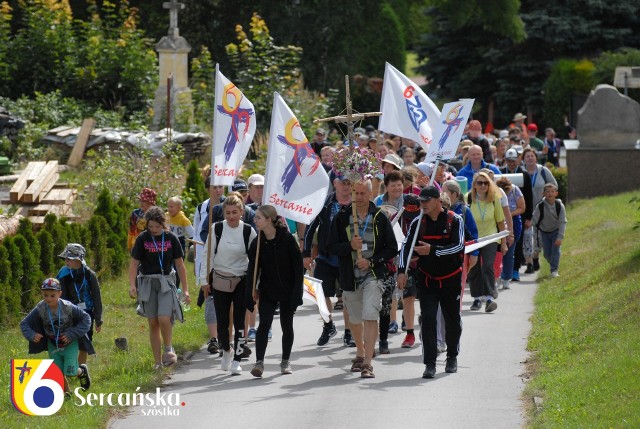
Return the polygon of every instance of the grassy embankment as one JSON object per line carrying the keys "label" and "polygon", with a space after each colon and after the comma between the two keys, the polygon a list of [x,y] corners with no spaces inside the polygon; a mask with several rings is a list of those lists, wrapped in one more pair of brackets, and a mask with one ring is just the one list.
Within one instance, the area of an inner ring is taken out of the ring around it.
{"label": "grassy embankment", "polygon": [[526,389],[527,403],[532,404],[534,396],[543,398],[541,410],[536,411],[532,405],[529,424],[533,428],[566,427],[585,428],[640,427],[640,229],[631,229],[638,218],[637,204],[627,203],[637,192],[577,202],[567,209],[569,222],[560,265],[561,278],[550,279],[547,263],[543,265],[536,301],[532,332],[527,345],[534,355],[530,367],[533,377]]}
{"label": "grassy embankment", "polygon": [[[135,301],[128,297],[128,278],[125,273],[119,278],[101,283],[104,306],[104,323],[101,333],[94,333],[94,346],[98,354],[89,357],[88,364],[91,372],[92,382],[90,393],[134,393],[138,386],[143,391],[151,391],[162,384],[162,379],[168,370],[157,372],[152,369],[153,360],[148,338],[148,329],[146,320],[135,314]],[[70,400],[66,400],[61,410],[53,416],[43,417],[21,415],[11,404],[10,391],[10,359],[27,358],[27,343],[20,333],[18,325],[6,328],[0,338],[0,353],[2,364],[0,374],[0,420],[2,428],[59,428],[64,427],[87,428],[105,427],[108,419],[113,415],[124,412],[122,407],[78,406],[73,403],[79,399],[74,397]],[[174,346],[179,356],[190,350],[196,350],[209,339],[203,317],[203,310],[195,306],[196,291],[192,263],[186,262],[191,291],[194,303],[185,315],[186,320],[184,324],[177,323],[174,330]],[[119,337],[127,337],[129,346],[129,352],[121,352],[115,347],[114,340]],[[48,359],[46,352],[30,357],[38,359]],[[72,379],[70,385],[72,390],[79,386],[77,379]]]}

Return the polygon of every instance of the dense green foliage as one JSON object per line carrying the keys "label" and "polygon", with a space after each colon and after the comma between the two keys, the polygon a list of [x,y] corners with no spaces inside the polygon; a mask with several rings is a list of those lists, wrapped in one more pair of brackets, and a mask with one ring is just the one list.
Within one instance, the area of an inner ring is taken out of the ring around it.
{"label": "dense green foliage", "polygon": [[49,93],[59,90],[63,96],[71,97],[115,110],[121,110],[130,114],[147,108],[155,83],[157,72],[156,58],[151,42],[138,27],[139,18],[135,8],[130,8],[125,0],[116,3],[100,2],[100,7],[92,0],[85,2],[84,8],[88,5],[86,20],[75,20],[68,0],[29,0],[19,2],[13,6],[13,11],[4,1],[0,10],[0,67],[0,93],[15,99],[23,95],[32,96],[38,93]]}
{"label": "dense green foliage", "polygon": [[451,98],[466,97],[476,98],[476,107],[480,108],[479,119],[486,121],[490,103],[495,102],[495,126],[505,126],[515,112],[526,112],[534,122],[545,123],[544,85],[557,58],[591,59],[606,51],[614,51],[622,47],[640,47],[640,39],[633,33],[640,25],[640,3],[630,0],[606,4],[596,0],[586,0],[578,2],[563,2],[522,0],[520,16],[524,24],[527,37],[521,42],[502,36],[495,25],[488,28],[479,20],[469,20],[463,27],[457,28],[453,23],[453,18],[439,8],[430,9],[431,29],[417,50],[421,59],[429,59],[420,69],[429,79],[428,91],[439,97]]}

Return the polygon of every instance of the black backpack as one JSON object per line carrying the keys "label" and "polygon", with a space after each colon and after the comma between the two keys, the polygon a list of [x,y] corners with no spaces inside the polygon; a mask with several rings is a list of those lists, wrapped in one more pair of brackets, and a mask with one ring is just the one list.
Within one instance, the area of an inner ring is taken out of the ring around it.
{"label": "black backpack", "polygon": [[[536,224],[536,228],[539,229],[539,227],[543,219],[544,215],[544,199],[537,204],[540,213],[538,221]],[[556,199],[555,201],[555,205],[556,213],[558,218],[561,211],[561,206],[560,201]]]}
{"label": "black backpack", "polygon": [[[214,255],[217,254],[218,246],[220,242],[223,229],[223,222],[216,222],[214,225],[214,232],[216,239],[216,245],[214,251]],[[243,235],[245,247],[245,251],[248,256],[249,241],[251,233],[252,227],[244,222],[243,227]]]}

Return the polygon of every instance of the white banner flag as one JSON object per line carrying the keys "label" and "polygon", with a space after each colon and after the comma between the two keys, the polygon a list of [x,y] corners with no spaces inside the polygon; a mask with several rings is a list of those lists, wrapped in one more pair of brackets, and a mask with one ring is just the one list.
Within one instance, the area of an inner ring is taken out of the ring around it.
{"label": "white banner flag", "polygon": [[458,101],[445,104],[442,111],[438,125],[434,130],[434,137],[433,142],[429,146],[424,162],[434,162],[438,156],[444,161],[454,158],[457,150],[466,124],[468,120],[474,103],[474,99],[463,99]]}
{"label": "white banner flag", "polygon": [[318,307],[321,316],[326,323],[331,322],[330,313],[327,307],[322,286],[322,281],[305,274],[303,282],[303,298],[307,299],[315,303]]}
{"label": "white banner flag", "polygon": [[236,86],[221,74],[216,64],[215,101],[215,106],[213,122],[212,169],[212,180],[211,185],[232,185],[249,150],[256,128],[255,110],[253,105]]}
{"label": "white banner flag", "polygon": [[278,93],[274,93],[274,97],[268,151],[263,198],[263,204],[269,204],[275,207],[280,215],[298,222],[309,224],[322,209],[328,191],[329,179],[321,163],[304,134],[297,119]]}
{"label": "white banner flag", "polygon": [[440,117],[440,111],[430,98],[422,91],[420,87],[390,64],[386,63],[380,111],[382,112],[378,128],[383,131],[416,141],[427,151],[432,139]]}

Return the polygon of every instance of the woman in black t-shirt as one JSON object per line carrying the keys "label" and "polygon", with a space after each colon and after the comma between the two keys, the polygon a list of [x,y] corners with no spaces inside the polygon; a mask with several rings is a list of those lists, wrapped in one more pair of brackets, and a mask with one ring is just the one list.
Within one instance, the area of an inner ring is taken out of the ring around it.
{"label": "woman in black t-shirt", "polygon": [[[138,313],[149,320],[150,340],[155,362],[154,369],[172,365],[177,362],[177,357],[172,346],[172,326],[176,317],[182,322],[182,312],[176,291],[176,273],[172,268],[174,263],[183,288],[186,303],[190,302],[187,280],[182,248],[177,237],[167,229],[163,210],[158,207],[152,207],[144,214],[147,221],[147,229],[137,237],[131,252],[131,260],[129,270],[130,296],[138,299]],[[161,347],[164,343],[163,354]]]}

